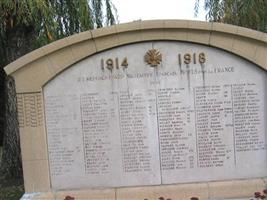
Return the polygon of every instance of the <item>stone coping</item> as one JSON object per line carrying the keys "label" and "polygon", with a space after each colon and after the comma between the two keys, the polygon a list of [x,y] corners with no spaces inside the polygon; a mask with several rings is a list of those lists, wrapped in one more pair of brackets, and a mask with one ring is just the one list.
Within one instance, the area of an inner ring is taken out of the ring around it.
{"label": "stone coping", "polygon": [[[66,48],[70,47],[76,44],[91,40],[94,45],[95,51],[86,55],[88,56],[94,53],[125,44],[144,41],[155,40],[171,40],[184,41],[198,43],[220,48],[238,55],[245,58],[267,70],[267,63],[266,56],[257,56],[258,53],[262,54],[262,51],[266,52],[267,48],[267,33],[260,32],[245,28],[221,23],[196,21],[184,20],[153,20],[143,21],[139,21],[136,21],[88,31],[83,32],[54,42],[38,49],[22,57],[6,66],[5,70],[8,75],[13,73],[34,61],[60,50]],[[244,52],[238,50],[243,48],[242,44],[251,43],[251,41],[264,49],[256,48],[253,55],[249,55],[249,52],[245,53],[246,51],[250,51],[250,49],[243,49]],[[112,45],[103,45],[99,39],[112,36],[115,37]],[[218,44],[219,40],[223,39],[230,39],[228,44]],[[135,33],[135,38],[133,38],[128,34]],[[200,39],[200,36],[206,34],[208,35]],[[220,38],[215,38],[216,34],[220,36]],[[196,35],[192,37],[191,33],[195,33]],[[179,35],[174,36],[175,32]],[[183,35],[178,33],[185,33]]]}

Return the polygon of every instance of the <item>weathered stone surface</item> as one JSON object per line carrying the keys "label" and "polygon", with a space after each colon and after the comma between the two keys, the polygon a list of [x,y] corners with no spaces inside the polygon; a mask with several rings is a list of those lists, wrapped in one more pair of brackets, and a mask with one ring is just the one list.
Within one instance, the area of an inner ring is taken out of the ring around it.
{"label": "weathered stone surface", "polygon": [[267,73],[250,63],[235,56],[220,50],[200,45],[178,42],[145,42],[113,49],[88,58],[76,64],[58,76],[44,87],[44,97],[50,166],[52,181],[52,188],[59,189],[90,187],[109,187],[155,185],[191,182],[213,181],[260,177],[267,176],[266,149],[266,107]]}

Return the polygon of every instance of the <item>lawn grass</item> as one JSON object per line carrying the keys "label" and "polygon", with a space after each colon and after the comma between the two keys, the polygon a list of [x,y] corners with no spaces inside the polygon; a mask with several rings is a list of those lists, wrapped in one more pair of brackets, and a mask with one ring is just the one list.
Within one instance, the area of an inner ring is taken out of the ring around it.
{"label": "lawn grass", "polygon": [[0,200],[19,200],[22,196],[24,193],[24,189],[23,185],[18,185],[20,186],[13,186],[0,188]]}
{"label": "lawn grass", "polygon": [[[13,181],[9,180],[5,180],[0,171],[0,200],[19,200],[22,196],[24,193],[24,187],[21,180],[20,181],[16,180]],[[0,168],[1,166],[2,148],[2,146],[1,145],[0,148]]]}

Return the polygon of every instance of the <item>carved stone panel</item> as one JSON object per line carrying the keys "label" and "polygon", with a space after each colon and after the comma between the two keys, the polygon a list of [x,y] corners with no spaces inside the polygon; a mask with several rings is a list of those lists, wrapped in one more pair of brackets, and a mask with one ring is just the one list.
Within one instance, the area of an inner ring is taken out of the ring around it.
{"label": "carved stone panel", "polygon": [[[163,41],[141,43],[115,48],[92,56],[74,65],[57,76],[44,87],[44,99],[51,179],[53,188],[58,189],[155,185],[178,183],[250,178],[267,176],[267,128],[266,124],[267,106],[267,73],[256,66],[238,57],[223,51],[205,46],[188,43]],[[24,110],[38,105],[38,97],[24,96],[17,98]],[[20,118],[21,124],[27,124],[27,111],[23,111]],[[33,116],[29,116],[32,125],[38,124]]]}
{"label": "carved stone panel", "polygon": [[35,93],[18,93],[17,96],[18,116],[19,121],[19,125],[21,128],[26,127],[34,127],[41,126],[43,123],[43,110],[42,112],[43,106],[42,99],[42,95],[39,91]]}

